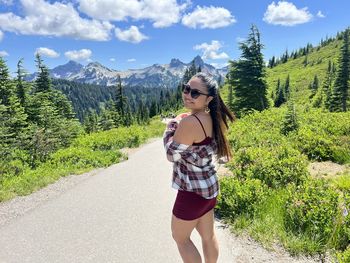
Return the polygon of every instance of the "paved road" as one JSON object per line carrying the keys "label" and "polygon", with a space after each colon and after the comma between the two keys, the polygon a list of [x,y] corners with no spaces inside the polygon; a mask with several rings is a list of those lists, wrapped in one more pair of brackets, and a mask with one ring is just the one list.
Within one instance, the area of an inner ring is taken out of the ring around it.
{"label": "paved road", "polygon": [[[161,139],[158,139],[143,146],[131,155],[129,160],[112,166],[106,169],[99,169],[96,174],[57,195],[53,198],[49,198],[34,208],[0,226],[0,262],[12,263],[37,262],[85,262],[150,263],[181,263],[175,242],[172,239],[170,230],[171,210],[177,192],[171,188],[171,163],[166,160]],[[220,252],[219,263],[246,262],[295,262],[289,258],[271,254],[249,240],[234,237],[220,222],[216,222],[216,229],[220,245]],[[193,230],[192,239],[201,251],[201,245],[198,233]]]}

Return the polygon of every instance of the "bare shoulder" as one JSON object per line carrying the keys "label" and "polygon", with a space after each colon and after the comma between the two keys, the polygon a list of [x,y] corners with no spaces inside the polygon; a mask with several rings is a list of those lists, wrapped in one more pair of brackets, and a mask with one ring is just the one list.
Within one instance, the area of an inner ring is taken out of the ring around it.
{"label": "bare shoulder", "polygon": [[194,130],[195,125],[193,120],[191,120],[193,117],[191,119],[189,115],[188,117],[183,118],[179,123],[178,127],[174,135],[174,141],[178,142],[179,143],[190,145],[194,142],[195,137],[194,136],[196,131]]}
{"label": "bare shoulder", "polygon": [[189,133],[193,132],[193,129],[196,128],[195,117],[194,117],[190,115],[182,119],[181,120],[179,123],[179,127],[180,127],[184,130],[186,130],[186,132],[191,132]]}

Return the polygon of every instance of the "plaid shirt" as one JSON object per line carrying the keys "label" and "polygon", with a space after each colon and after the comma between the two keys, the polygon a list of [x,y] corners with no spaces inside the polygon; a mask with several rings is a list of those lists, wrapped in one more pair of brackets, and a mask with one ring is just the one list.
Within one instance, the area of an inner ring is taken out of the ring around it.
{"label": "plaid shirt", "polygon": [[173,163],[173,171],[172,186],[173,188],[188,191],[195,192],[203,197],[207,199],[211,199],[217,196],[219,191],[219,187],[218,178],[216,174],[215,166],[212,162],[212,156],[217,152],[217,145],[214,139],[209,145],[190,145],[180,144],[172,140],[179,123],[175,120],[171,120],[167,126],[163,136],[163,141],[166,153],[167,159]]}

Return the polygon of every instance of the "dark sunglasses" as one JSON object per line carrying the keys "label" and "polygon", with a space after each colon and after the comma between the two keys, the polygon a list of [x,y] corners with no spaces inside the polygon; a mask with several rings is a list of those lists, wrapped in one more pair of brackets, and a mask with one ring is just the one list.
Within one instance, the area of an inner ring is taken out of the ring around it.
{"label": "dark sunglasses", "polygon": [[189,94],[190,92],[190,94],[193,99],[197,99],[200,95],[204,95],[209,96],[211,95],[200,92],[198,89],[192,89],[189,84],[182,84],[182,92],[185,94]]}

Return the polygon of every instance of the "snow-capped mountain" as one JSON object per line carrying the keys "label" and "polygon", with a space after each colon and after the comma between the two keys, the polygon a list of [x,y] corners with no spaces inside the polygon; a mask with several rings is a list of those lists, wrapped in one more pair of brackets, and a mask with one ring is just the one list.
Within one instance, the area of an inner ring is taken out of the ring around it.
{"label": "snow-capped mountain", "polygon": [[[157,87],[165,87],[174,88],[178,84],[186,70],[186,69],[190,67],[192,62],[188,63],[184,63],[178,59],[173,58],[169,64],[157,64],[141,69],[132,69],[124,71],[121,71],[110,69],[97,62],[90,63],[84,66],[76,62],[70,61],[66,64],[56,67],[50,71],[50,75],[54,78],[60,78],[85,83],[104,85],[110,86],[116,84],[118,80],[118,76],[120,76],[123,85],[130,86]],[[224,78],[228,69],[217,69],[211,65],[205,63],[199,55],[194,58],[195,67],[196,65],[197,69],[200,65],[202,71],[212,74],[218,79],[220,75]],[[35,79],[35,74],[32,74],[28,79]]]}

